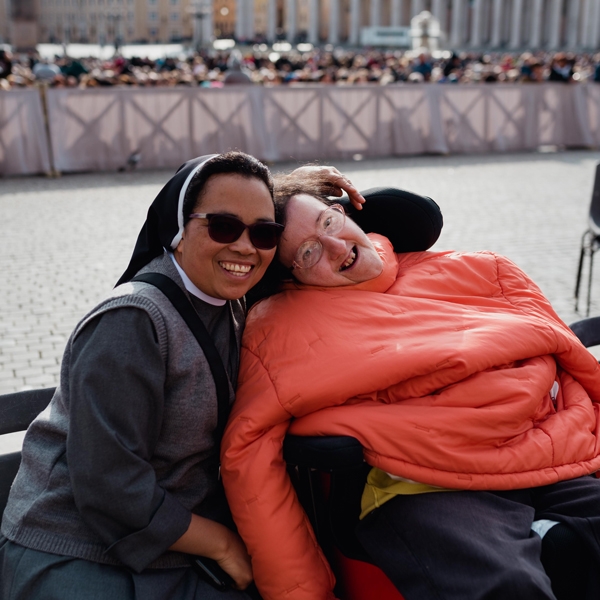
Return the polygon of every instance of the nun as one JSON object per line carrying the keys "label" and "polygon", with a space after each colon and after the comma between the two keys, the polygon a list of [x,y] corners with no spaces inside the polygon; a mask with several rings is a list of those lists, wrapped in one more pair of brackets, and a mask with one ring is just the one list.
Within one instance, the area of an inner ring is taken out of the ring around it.
{"label": "nun", "polygon": [[184,164],[159,193],[150,208],[130,262],[114,291],[79,322],[66,345],[58,388],[47,409],[31,425],[25,437],[20,467],[3,517],[0,540],[0,595],[2,600],[137,599],[142,600],[248,598],[244,591],[252,582],[251,560],[229,517],[218,473],[219,440],[236,387],[240,340],[245,317],[244,294],[259,281],[272,259],[283,227],[274,222],[273,185],[269,169],[253,157],[237,152],[199,157]]}

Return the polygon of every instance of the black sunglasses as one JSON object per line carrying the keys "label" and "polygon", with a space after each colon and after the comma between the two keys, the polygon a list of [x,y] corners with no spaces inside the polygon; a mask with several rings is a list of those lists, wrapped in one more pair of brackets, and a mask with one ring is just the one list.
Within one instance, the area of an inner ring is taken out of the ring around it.
{"label": "black sunglasses", "polygon": [[208,219],[208,232],[211,239],[219,243],[227,244],[232,243],[240,237],[246,228],[249,230],[250,241],[258,249],[268,250],[276,247],[284,229],[283,225],[273,222],[259,222],[251,225],[247,225],[242,221],[236,217],[223,214],[193,213],[188,216],[192,218]]}

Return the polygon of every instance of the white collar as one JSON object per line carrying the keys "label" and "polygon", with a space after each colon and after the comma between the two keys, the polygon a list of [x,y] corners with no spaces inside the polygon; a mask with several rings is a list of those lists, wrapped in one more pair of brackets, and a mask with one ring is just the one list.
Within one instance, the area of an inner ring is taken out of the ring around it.
{"label": "white collar", "polygon": [[183,281],[185,287],[188,292],[206,303],[216,306],[223,306],[226,302],[226,300],[210,296],[200,290],[190,279],[178,263],[172,252],[168,252],[169,255],[179,274]]}

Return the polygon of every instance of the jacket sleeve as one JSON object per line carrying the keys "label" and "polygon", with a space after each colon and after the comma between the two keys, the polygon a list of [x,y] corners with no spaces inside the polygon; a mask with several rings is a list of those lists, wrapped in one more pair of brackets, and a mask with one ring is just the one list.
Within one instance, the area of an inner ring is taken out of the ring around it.
{"label": "jacket sleeve", "polygon": [[188,528],[192,515],[171,493],[158,485],[155,472],[150,460],[161,429],[164,395],[165,367],[150,317],[142,310],[127,307],[111,310],[90,322],[75,339],[71,359],[70,396],[70,425],[66,451],[75,503],[84,521],[105,543],[109,553],[136,572],[140,572],[166,551]]}
{"label": "jacket sleeve", "polygon": [[292,417],[281,405],[270,377],[260,360],[244,347],[242,351],[240,378],[235,404],[222,442],[221,471],[228,500],[237,526],[251,557],[256,584],[264,600],[329,600],[335,598],[332,591],[335,581],[326,559],[316,541],[312,528],[291,484],[282,455],[282,443]]}

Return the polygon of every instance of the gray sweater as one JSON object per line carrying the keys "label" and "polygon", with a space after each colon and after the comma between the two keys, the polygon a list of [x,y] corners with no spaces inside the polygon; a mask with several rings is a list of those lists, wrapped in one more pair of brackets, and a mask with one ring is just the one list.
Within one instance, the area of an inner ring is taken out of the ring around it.
{"label": "gray sweater", "polygon": [[[218,460],[214,436],[217,420],[216,390],[208,364],[194,336],[169,301],[155,286],[137,282],[121,285],[78,323],[66,346],[61,369],[60,384],[48,408],[31,425],[25,437],[21,467],[16,477],[2,522],[2,533],[15,543],[38,550],[108,564],[126,566],[138,572],[146,568],[166,568],[187,565],[186,556],[167,550],[187,530],[192,512],[213,516],[209,507],[218,496],[219,486],[216,475]],[[230,375],[230,397],[232,402],[240,339],[244,318],[243,302],[229,302],[218,308],[191,296],[192,303],[213,337]],[[184,286],[169,256],[158,257],[140,272],[161,272]]]}

